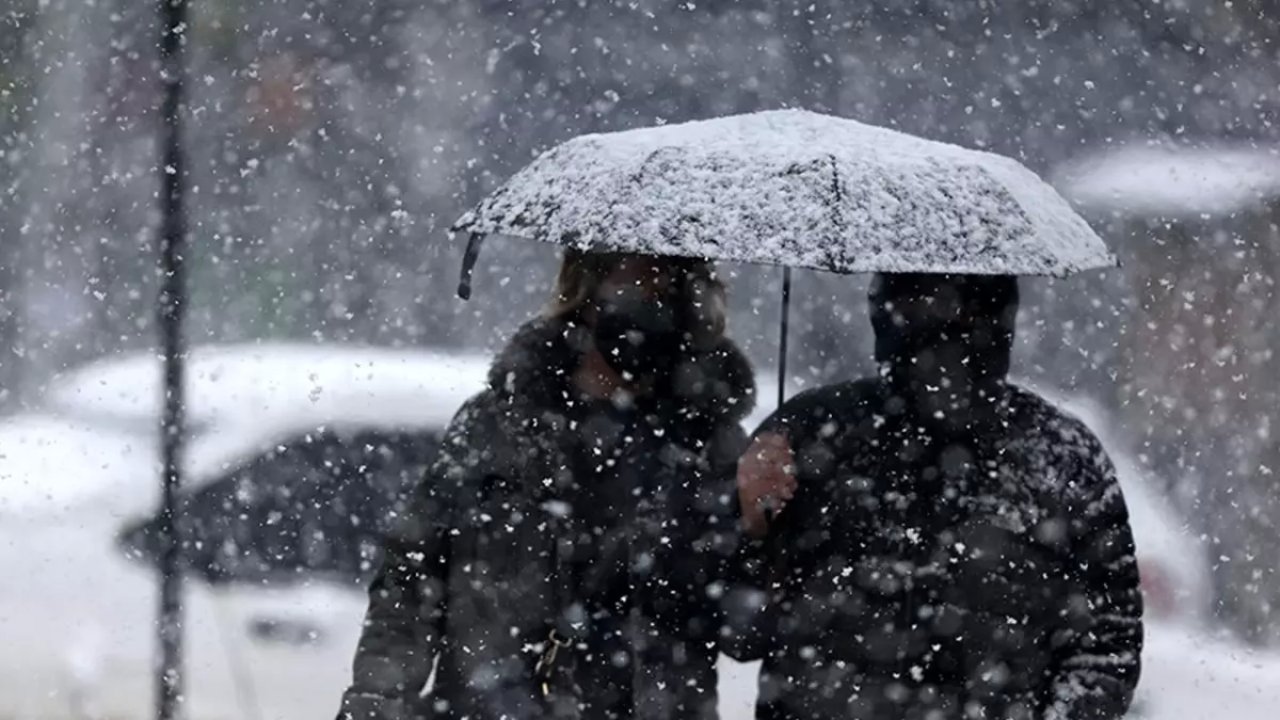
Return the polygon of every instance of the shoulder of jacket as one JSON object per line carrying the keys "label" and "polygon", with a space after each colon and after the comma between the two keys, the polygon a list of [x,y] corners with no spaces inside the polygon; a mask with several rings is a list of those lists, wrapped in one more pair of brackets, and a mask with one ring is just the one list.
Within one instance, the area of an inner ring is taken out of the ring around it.
{"label": "shoulder of jacket", "polygon": [[548,476],[567,466],[565,443],[574,427],[564,411],[535,405],[500,389],[487,388],[465,402],[458,411],[445,434],[436,461],[437,475],[459,490],[472,491],[487,478],[496,477],[510,481],[536,478],[545,485]]}
{"label": "shoulder of jacket", "polygon": [[1092,456],[1098,453],[1105,453],[1102,442],[1095,433],[1081,418],[1027,389],[1011,385],[1013,392],[1011,406],[1014,411],[1017,425],[1027,434],[1042,437],[1052,448],[1067,454]]}
{"label": "shoulder of jacket", "polygon": [[495,472],[498,468],[498,459],[505,454],[504,450],[519,440],[519,436],[507,432],[498,392],[491,388],[486,388],[469,399],[458,409],[446,430],[440,443],[435,463],[439,480],[444,480],[450,485],[465,486],[472,478]]}
{"label": "shoulder of jacket", "polygon": [[1064,493],[1068,496],[1106,496],[1120,489],[1113,463],[1102,442],[1096,434],[1082,419],[1028,390],[1015,388],[1014,407],[1019,417],[1016,421],[1024,452],[1029,453],[1032,461],[1040,470],[1039,475],[1058,493]]}

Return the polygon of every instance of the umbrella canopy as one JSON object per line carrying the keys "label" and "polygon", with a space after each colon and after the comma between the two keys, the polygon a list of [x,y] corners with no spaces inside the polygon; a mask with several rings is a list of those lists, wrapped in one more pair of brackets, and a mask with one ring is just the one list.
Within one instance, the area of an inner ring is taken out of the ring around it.
{"label": "umbrella canopy", "polygon": [[498,234],[549,242],[579,249],[704,258],[844,272],[904,272],[1059,275],[1116,264],[1100,238],[1056,191],[1020,163],[1004,156],[967,149],[853,121],[800,110],[780,110],[575,138],[546,152],[460,219],[452,229],[479,237]]}

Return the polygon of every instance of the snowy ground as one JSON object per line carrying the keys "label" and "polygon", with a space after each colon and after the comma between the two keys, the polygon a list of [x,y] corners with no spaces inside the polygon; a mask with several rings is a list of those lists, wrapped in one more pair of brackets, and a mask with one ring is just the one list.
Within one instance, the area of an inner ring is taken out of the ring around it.
{"label": "snowy ground", "polygon": [[[1143,674],[1137,702],[1129,717],[1144,720],[1273,720],[1280,706],[1280,655],[1260,656],[1177,627],[1149,624]],[[725,658],[721,668],[721,705],[724,720],[747,720],[751,717],[756,667],[733,662]]]}
{"label": "snowy ground", "polygon": [[1280,705],[1280,654],[1260,655],[1180,629],[1155,626],[1149,629],[1144,657],[1144,673],[1140,691],[1138,716],[1169,720],[1220,720],[1227,717],[1236,720],[1274,718]]}

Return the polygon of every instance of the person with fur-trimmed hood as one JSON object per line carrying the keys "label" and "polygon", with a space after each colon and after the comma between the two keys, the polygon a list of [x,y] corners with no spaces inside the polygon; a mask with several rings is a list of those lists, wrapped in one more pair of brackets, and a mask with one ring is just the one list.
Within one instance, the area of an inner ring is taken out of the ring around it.
{"label": "person with fur-trimmed hood", "polygon": [[[732,469],[746,442],[739,424],[754,404],[754,376],[742,353],[725,336],[724,288],[707,262],[566,251],[550,311],[521,327],[491,367],[487,387],[461,407],[399,530],[387,539],[385,561],[370,590],[369,609],[339,716],[351,720],[589,718],[716,718],[716,676],[723,570],[735,551],[738,524]],[[434,684],[423,691],[434,666]]]}

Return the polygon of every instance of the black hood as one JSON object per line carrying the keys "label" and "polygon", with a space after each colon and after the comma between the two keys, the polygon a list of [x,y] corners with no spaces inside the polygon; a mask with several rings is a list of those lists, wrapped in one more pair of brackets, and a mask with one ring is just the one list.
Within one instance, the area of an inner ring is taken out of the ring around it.
{"label": "black hood", "polygon": [[939,387],[953,386],[963,405],[971,400],[975,407],[1000,395],[1010,368],[1019,295],[1016,277],[1008,276],[917,274],[880,274],[873,281],[870,294],[871,318],[876,340],[875,352],[882,376],[892,393],[904,402],[904,410],[932,417],[938,410],[938,399],[944,391]]}

